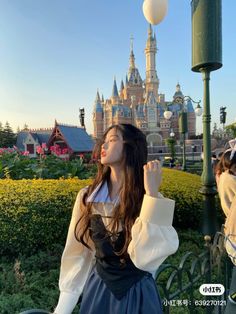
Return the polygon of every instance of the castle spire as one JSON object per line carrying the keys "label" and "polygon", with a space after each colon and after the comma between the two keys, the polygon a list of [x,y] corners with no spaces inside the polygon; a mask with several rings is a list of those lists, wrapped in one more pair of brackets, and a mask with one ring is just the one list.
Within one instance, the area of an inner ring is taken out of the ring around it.
{"label": "castle spire", "polygon": [[152,39],[152,36],[153,32],[151,24],[149,24],[148,33],[148,39]]}
{"label": "castle spire", "polygon": [[128,84],[128,78],[126,73],[126,78],[125,83],[126,87]]}
{"label": "castle spire", "polygon": [[130,69],[134,69],[135,67],[135,59],[133,51],[133,39],[134,39],[132,35],[131,34],[130,41]]}
{"label": "castle spire", "polygon": [[112,92],[112,97],[118,97],[119,95],[118,96],[118,91],[116,82],[116,78],[114,77],[113,87]]}
{"label": "castle spire", "polygon": [[100,97],[98,89],[97,88],[97,92],[95,102],[98,103],[99,102],[100,104],[101,99],[100,101]]}
{"label": "castle spire", "polygon": [[120,90],[121,92],[124,88],[124,83],[122,78],[120,86]]}
{"label": "castle spire", "polygon": [[156,55],[155,57],[157,50],[155,32],[153,37],[153,32],[151,24],[149,24],[148,31],[148,36],[146,44],[145,52],[146,58],[146,94],[148,95],[149,92],[153,92],[156,100],[158,99],[158,95],[159,81],[156,70]]}

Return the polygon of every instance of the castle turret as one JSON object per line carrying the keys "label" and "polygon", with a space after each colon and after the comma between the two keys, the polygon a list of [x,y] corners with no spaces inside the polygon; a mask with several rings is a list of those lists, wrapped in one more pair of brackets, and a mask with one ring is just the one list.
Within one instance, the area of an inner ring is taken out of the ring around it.
{"label": "castle turret", "polygon": [[124,83],[122,79],[121,81],[119,95],[122,100],[124,99]]}
{"label": "castle turret", "polygon": [[184,100],[184,96],[181,90],[180,84],[178,82],[176,86],[176,91],[174,95],[173,96],[173,101],[174,103],[178,103],[183,104]]}
{"label": "castle turret", "polygon": [[114,79],[112,91],[112,93],[111,100],[112,104],[116,104],[119,103],[120,98],[119,97],[117,86],[115,77]]}
{"label": "castle turret", "polygon": [[129,86],[142,85],[142,80],[138,70],[135,66],[135,59],[133,51],[133,38],[131,38],[131,46],[129,62],[128,78],[127,78]]}
{"label": "castle turret", "polygon": [[145,51],[146,59],[146,94],[148,94],[151,90],[154,94],[156,101],[158,98],[159,80],[157,75],[156,68],[156,64],[155,57],[157,50],[156,40],[155,33],[153,37],[153,33],[151,25],[149,25],[148,35],[148,39],[147,39]]}
{"label": "castle turret", "polygon": [[127,87],[128,85],[128,78],[126,74],[125,86]]}
{"label": "castle turret", "polygon": [[94,104],[93,116],[94,132],[94,137],[97,138],[101,138],[103,134],[103,108],[102,108],[100,96],[98,90],[97,92]]}

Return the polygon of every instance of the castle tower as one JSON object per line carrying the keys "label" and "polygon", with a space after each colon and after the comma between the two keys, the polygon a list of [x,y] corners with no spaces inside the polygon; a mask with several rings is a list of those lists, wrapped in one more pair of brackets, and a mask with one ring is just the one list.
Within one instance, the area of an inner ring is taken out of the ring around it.
{"label": "castle tower", "polygon": [[151,24],[149,26],[148,34],[148,38],[146,44],[145,52],[146,58],[146,96],[147,96],[149,92],[153,92],[154,96],[157,102],[158,98],[159,80],[157,76],[155,56],[157,51],[156,39],[155,34],[153,35]]}
{"label": "castle tower", "polygon": [[123,95],[125,100],[128,100],[129,104],[131,103],[131,97],[135,95],[135,100],[136,104],[138,103],[142,103],[143,101],[143,82],[140,75],[138,70],[135,65],[135,58],[133,50],[133,39],[131,36],[130,56],[129,61],[129,65],[128,74],[126,77],[126,81]]}
{"label": "castle tower", "polygon": [[178,82],[176,86],[176,91],[174,95],[173,96],[173,101],[174,103],[178,103],[183,104],[184,100],[184,96],[181,90],[180,84]]}
{"label": "castle tower", "polygon": [[97,90],[96,98],[94,104],[93,117],[94,133],[94,137],[97,138],[101,138],[103,134],[103,109],[101,103],[99,92]]}
{"label": "castle tower", "polygon": [[112,105],[119,103],[120,99],[119,96],[116,82],[116,78],[114,78],[113,86],[112,91],[111,101]]}
{"label": "castle tower", "polygon": [[122,79],[121,82],[119,94],[121,100],[123,101],[124,99],[124,83]]}
{"label": "castle tower", "polygon": [[[182,94],[181,88],[179,83],[177,83],[176,87],[176,91],[174,95],[173,96],[173,103],[178,104],[179,104],[179,112],[184,109],[185,110],[187,111],[187,119],[188,129],[187,138],[188,138],[196,134],[196,117],[192,102],[189,98],[185,103],[185,98],[183,92]],[[179,128],[178,124],[178,120],[174,121],[173,120],[172,127],[175,128]]]}

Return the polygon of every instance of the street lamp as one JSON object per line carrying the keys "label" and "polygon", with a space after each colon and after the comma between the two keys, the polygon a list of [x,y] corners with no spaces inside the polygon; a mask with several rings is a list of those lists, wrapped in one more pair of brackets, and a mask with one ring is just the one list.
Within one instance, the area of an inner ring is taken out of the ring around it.
{"label": "street lamp", "polygon": [[170,119],[172,116],[172,111],[170,111],[168,105],[166,109],[164,112],[164,114],[163,114],[165,119],[170,120]]}
{"label": "street lamp", "polygon": [[221,0],[208,1],[202,0],[191,0],[192,18],[192,71],[202,73],[204,90],[203,95],[203,149],[204,153],[203,166],[203,170],[201,178],[202,182],[202,187],[200,190],[203,196],[204,202],[204,206],[202,230],[205,235],[213,236],[217,230],[215,200],[215,196],[217,193],[215,187],[215,179],[213,173],[211,162],[211,140],[210,123],[211,119],[210,110],[210,94],[209,90],[210,72],[218,69],[222,67],[222,5]]}
{"label": "street lamp", "polygon": [[171,129],[170,137],[173,138],[174,138],[175,134],[173,131],[173,129]]}
{"label": "street lamp", "polygon": [[195,109],[195,113],[197,116],[201,116],[203,111],[201,106],[200,105],[199,101],[198,104]]}
{"label": "street lamp", "polygon": [[84,108],[80,108],[79,111],[80,112],[79,116],[81,127],[83,127],[85,130],[84,116],[85,118],[85,112]]}

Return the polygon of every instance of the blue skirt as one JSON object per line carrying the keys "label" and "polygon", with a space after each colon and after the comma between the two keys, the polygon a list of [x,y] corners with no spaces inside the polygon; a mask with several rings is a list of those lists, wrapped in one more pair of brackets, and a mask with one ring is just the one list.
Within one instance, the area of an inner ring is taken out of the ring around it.
{"label": "blue skirt", "polygon": [[91,272],[87,280],[83,291],[83,295],[79,313],[82,314],[152,314],[163,314],[162,308],[161,301],[159,294],[157,290],[156,284],[152,276],[146,275],[139,281],[130,288],[127,293],[122,299],[118,300],[106,286],[105,284],[98,274],[95,267]]}

